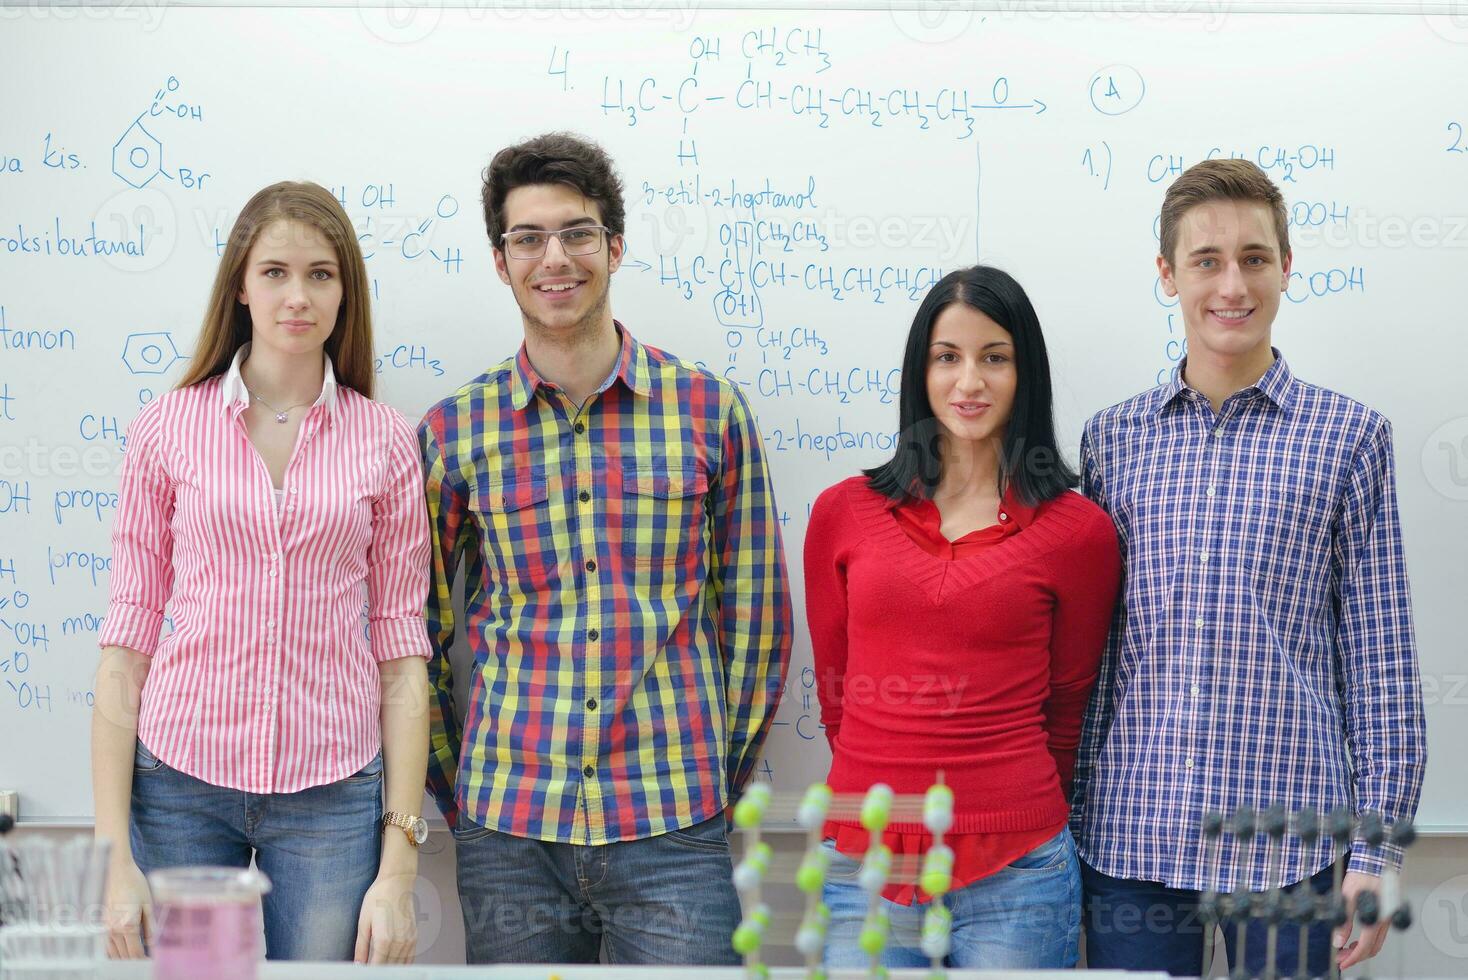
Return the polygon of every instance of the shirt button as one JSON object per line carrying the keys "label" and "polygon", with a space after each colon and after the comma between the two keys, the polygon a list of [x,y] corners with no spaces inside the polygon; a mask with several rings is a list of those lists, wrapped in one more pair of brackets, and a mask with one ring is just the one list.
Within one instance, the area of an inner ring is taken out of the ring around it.
{"label": "shirt button", "polygon": [[597,707],[597,702],[595,698],[588,698],[586,702],[586,707],[591,710],[595,710]]}
{"label": "shirt button", "polygon": [[273,629],[276,625],[275,620],[269,619],[266,623],[267,628]]}
{"label": "shirt button", "polygon": [[595,560],[588,560],[585,564],[586,570],[590,572],[595,572],[597,567]]}
{"label": "shirt button", "polygon": [[578,498],[582,503],[586,503],[590,501],[591,497],[590,493],[586,491],[581,491],[578,496]]}
{"label": "shirt button", "polygon": [[1190,687],[1190,692],[1193,696],[1197,696],[1200,692],[1200,689],[1198,685],[1195,684]]}
{"label": "shirt button", "polygon": [[1195,619],[1195,626],[1200,629],[1204,628],[1205,622],[1203,617],[1200,616]]}
{"label": "shirt button", "polygon": [[583,775],[588,778],[595,776],[595,768],[591,765],[586,765],[583,770]]}
{"label": "shirt button", "polygon": [[595,629],[590,629],[587,634],[588,641],[596,641],[599,637],[599,631]]}
{"label": "shirt button", "polygon": [[288,491],[293,495],[298,493],[298,490],[296,486],[291,486]]}
{"label": "shirt button", "polygon": [[1206,494],[1208,497],[1212,497],[1216,495],[1216,490],[1214,486],[1209,486],[1206,490]]}
{"label": "shirt button", "polygon": [[583,434],[585,431],[585,427],[584,423],[577,422],[574,427],[575,432],[578,434]]}
{"label": "shirt button", "polygon": [[1220,437],[1223,433],[1223,426],[1218,426],[1213,429],[1211,433],[1213,437]]}
{"label": "shirt button", "polygon": [[1000,521],[1006,521],[1009,519],[1008,514],[1004,512],[1000,512],[998,516]]}
{"label": "shirt button", "polygon": [[273,578],[277,578],[277,569],[273,568],[269,572],[269,577]]}
{"label": "shirt button", "polygon": [[1208,552],[1200,552],[1199,557],[1199,561],[1202,563],[1206,563],[1208,559]]}
{"label": "shirt button", "polygon": [[1194,767],[1194,760],[1190,757],[1186,759],[1184,764],[1187,769],[1190,769]]}

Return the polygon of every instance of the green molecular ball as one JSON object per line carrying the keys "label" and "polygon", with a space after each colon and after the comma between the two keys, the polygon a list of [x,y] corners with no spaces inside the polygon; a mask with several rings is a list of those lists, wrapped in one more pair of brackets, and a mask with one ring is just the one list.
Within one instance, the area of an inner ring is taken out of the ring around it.
{"label": "green molecular ball", "polygon": [[762,938],[758,929],[748,924],[741,924],[734,932],[732,942],[733,949],[739,954],[747,956],[759,949]]}
{"label": "green molecular ball", "polygon": [[859,938],[859,947],[869,956],[879,956],[885,948],[887,943],[887,935],[884,930],[873,927],[863,928]]}
{"label": "green molecular ball", "polygon": [[929,895],[936,897],[944,896],[949,890],[951,883],[951,875],[943,871],[930,871],[922,874],[920,881],[921,888]]}
{"label": "green molecular ball", "polygon": [[808,894],[820,892],[829,866],[829,860],[823,852],[817,851],[806,856],[798,868],[795,881],[799,890]]}

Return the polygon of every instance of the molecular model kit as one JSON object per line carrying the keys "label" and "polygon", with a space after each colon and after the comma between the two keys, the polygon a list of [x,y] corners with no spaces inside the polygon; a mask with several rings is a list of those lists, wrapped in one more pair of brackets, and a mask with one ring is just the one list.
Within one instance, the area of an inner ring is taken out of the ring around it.
{"label": "molecular model kit", "polygon": [[749,978],[769,977],[769,967],[762,962],[761,949],[770,925],[771,912],[760,895],[773,859],[773,848],[761,839],[761,826],[768,820],[793,819],[806,832],[807,844],[794,881],[805,897],[804,913],[795,938],[795,949],[804,957],[808,980],[825,980],[827,973],[821,964],[830,916],[821,896],[831,856],[821,843],[826,820],[858,818],[872,841],[863,858],[858,882],[868,897],[867,913],[858,941],[869,960],[868,975],[875,978],[888,975],[880,960],[890,938],[890,926],[880,895],[889,882],[911,878],[894,878],[893,853],[882,841],[882,834],[893,821],[920,822],[932,835],[932,843],[923,856],[916,880],[933,899],[922,922],[921,950],[932,962],[932,978],[945,977],[943,963],[951,941],[951,914],[939,900],[951,889],[954,853],[942,840],[953,823],[953,790],[939,782],[921,796],[896,795],[888,784],[874,784],[866,794],[836,794],[825,784],[813,784],[799,800],[772,793],[769,784],[753,784],[734,809],[734,825],[749,838],[744,857],[734,872],[734,882],[748,912],[732,936],[733,949],[743,956]]}
{"label": "molecular model kit", "polygon": [[[924,915],[919,943],[922,954],[930,960],[930,980],[946,977],[944,962],[951,945],[952,916],[942,900],[953,888],[954,851],[942,840],[954,823],[954,794],[941,780],[922,795],[896,795],[889,785],[874,784],[866,794],[836,794],[825,784],[814,784],[803,794],[774,794],[768,784],[754,783],[734,808],[734,826],[746,835],[745,855],[734,871],[734,882],[747,913],[732,935],[732,946],[744,959],[746,976],[754,980],[772,975],[761,954],[770,931],[772,914],[761,893],[769,878],[775,850],[761,838],[762,827],[796,825],[806,833],[806,847],[793,881],[806,900],[793,946],[804,959],[807,980],[828,980],[822,961],[831,916],[822,898],[832,852],[822,845],[827,820],[858,821],[871,837],[856,880],[867,897],[866,916],[856,941],[867,958],[867,978],[885,978],[889,973],[880,961],[893,936],[881,894],[888,884],[915,882],[931,899]],[[1404,897],[1400,872],[1388,866],[1374,890],[1362,892],[1350,907],[1342,891],[1343,860],[1354,841],[1374,848],[1386,844],[1405,849],[1417,840],[1411,822],[1385,823],[1380,814],[1339,808],[1321,812],[1307,807],[1291,813],[1278,804],[1261,808],[1239,807],[1227,814],[1210,809],[1201,819],[1205,864],[1215,881],[1223,879],[1225,842],[1236,852],[1228,864],[1239,887],[1201,892],[1198,910],[1204,928],[1231,927],[1237,931],[1238,961],[1228,975],[1235,980],[1246,980],[1249,945],[1265,940],[1264,978],[1309,977],[1303,954],[1291,972],[1274,965],[1281,930],[1298,928],[1302,954],[1311,925],[1341,926],[1352,917],[1368,928],[1382,922],[1403,931],[1412,925],[1412,909]],[[1317,893],[1305,881],[1287,889],[1278,882],[1288,836],[1307,849],[1328,840],[1334,856],[1333,888]],[[893,823],[919,823],[933,836],[923,856],[897,864],[882,835]],[[1265,870],[1266,890],[1249,891],[1249,871],[1258,861]],[[1208,943],[1198,976],[1209,974]],[[1341,976],[1331,960],[1330,980]]]}

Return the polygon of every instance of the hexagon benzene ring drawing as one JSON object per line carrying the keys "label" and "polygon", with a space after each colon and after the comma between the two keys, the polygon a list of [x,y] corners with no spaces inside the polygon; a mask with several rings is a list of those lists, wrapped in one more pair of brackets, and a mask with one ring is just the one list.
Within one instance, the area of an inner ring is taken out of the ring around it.
{"label": "hexagon benzene ring drawing", "polygon": [[135,375],[160,375],[166,373],[182,355],[178,351],[169,331],[130,334],[126,339],[122,360],[130,372]]}
{"label": "hexagon benzene ring drawing", "polygon": [[135,188],[143,188],[162,171],[162,143],[143,127],[141,119],[134,121],[114,146],[112,156],[112,167],[114,174]]}

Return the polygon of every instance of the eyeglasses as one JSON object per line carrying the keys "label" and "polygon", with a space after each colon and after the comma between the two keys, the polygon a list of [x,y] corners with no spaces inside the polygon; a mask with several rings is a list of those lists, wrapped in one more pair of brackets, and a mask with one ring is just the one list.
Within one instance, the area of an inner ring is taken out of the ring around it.
{"label": "eyeglasses", "polygon": [[567,255],[585,255],[597,253],[601,247],[603,233],[610,233],[610,229],[597,225],[578,225],[555,231],[527,230],[503,233],[501,237],[509,257],[517,259],[537,259],[544,255],[551,237],[558,238],[563,252]]}

